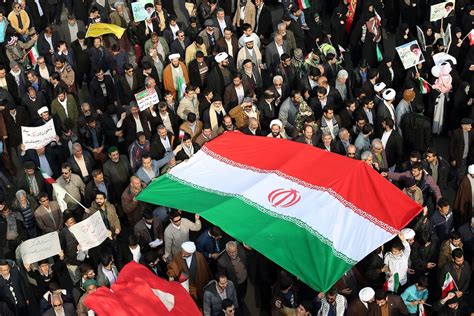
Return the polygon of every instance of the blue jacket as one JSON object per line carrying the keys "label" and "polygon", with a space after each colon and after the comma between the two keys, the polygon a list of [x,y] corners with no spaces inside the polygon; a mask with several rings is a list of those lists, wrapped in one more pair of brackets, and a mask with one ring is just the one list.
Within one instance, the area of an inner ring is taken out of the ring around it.
{"label": "blue jacket", "polygon": [[221,252],[224,248],[220,246],[219,241],[211,237],[209,233],[209,229],[208,229],[202,233],[201,234],[196,241],[196,245],[197,251],[201,252],[205,257],[208,260],[210,260],[210,254],[215,253]]}
{"label": "blue jacket", "polygon": [[409,287],[402,293],[401,297],[405,304],[410,314],[415,313],[418,311],[418,305],[412,305],[409,303],[415,301],[420,300],[424,300],[426,301],[428,297],[428,290],[426,289],[419,291],[416,289],[416,285],[414,284]]}
{"label": "blue jacket", "polygon": [[432,231],[434,231],[440,242],[445,240],[449,238],[449,235],[453,227],[453,214],[450,210],[446,218],[440,214],[438,207],[433,214],[430,218],[430,222],[432,229]]}

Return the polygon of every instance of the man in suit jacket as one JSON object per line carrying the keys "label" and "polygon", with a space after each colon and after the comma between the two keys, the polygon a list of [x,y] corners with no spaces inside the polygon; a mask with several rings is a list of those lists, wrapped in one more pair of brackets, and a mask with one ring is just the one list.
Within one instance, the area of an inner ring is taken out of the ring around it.
{"label": "man in suit jacket", "polygon": [[25,316],[29,315],[28,308],[29,301],[28,303],[29,296],[26,290],[27,286],[20,273],[19,269],[15,266],[13,262],[8,261],[4,259],[0,259],[0,297],[1,301],[6,302],[10,306],[14,307],[16,311],[16,315],[21,316]]}
{"label": "man in suit jacket", "polygon": [[204,24],[205,28],[197,35],[202,37],[207,50],[208,55],[210,55],[217,44],[217,42],[221,36],[221,33],[218,27],[215,26],[213,21],[209,19],[204,22]]}
{"label": "man in suit jacket", "polygon": [[[115,89],[115,85],[110,75],[105,75],[103,69],[97,68],[95,71],[95,76],[90,85],[90,90],[89,88],[91,105],[95,108],[105,112],[109,105],[114,105],[117,99],[117,94]],[[106,95],[105,95],[101,86],[104,82],[106,91]]]}
{"label": "man in suit jacket", "polygon": [[230,17],[225,15],[224,9],[222,8],[218,8],[216,12],[216,14],[212,19],[212,20],[214,24],[218,29],[220,33],[220,37],[224,36],[224,30],[227,28],[233,28],[233,25]]}
{"label": "man in suit jacket", "polygon": [[[47,10],[46,1],[42,0],[34,1],[36,0],[26,0],[26,7],[28,11],[27,11],[32,20],[36,30],[39,31],[43,30],[46,26],[48,22],[48,18],[47,16],[48,12]],[[41,7],[41,12],[40,10]]]}
{"label": "man in suit jacket", "polygon": [[67,22],[65,22],[61,23],[59,30],[60,38],[70,46],[71,46],[71,43],[78,39],[77,34],[79,32],[86,32],[85,26],[83,21],[79,20],[76,19],[74,15],[70,14],[68,14],[67,18]]}
{"label": "man in suit jacket", "polygon": [[49,200],[48,196],[45,192],[41,192],[38,198],[40,204],[34,212],[35,219],[38,226],[41,230],[44,235],[51,232],[58,231],[63,228],[63,213],[59,206],[58,202]]}
{"label": "man in suit jacket", "polygon": [[134,235],[138,238],[138,242],[143,252],[150,250],[154,250],[160,254],[160,256],[164,254],[164,244],[155,247],[151,247],[150,243],[158,239],[164,242],[164,230],[162,222],[159,217],[154,217],[152,211],[144,210],[142,219],[136,223],[133,229]]}
{"label": "man in suit jacket", "polygon": [[270,10],[264,4],[264,0],[255,0],[256,12],[255,33],[259,35],[261,38],[266,39],[270,38],[272,31],[273,33],[272,19]]}
{"label": "man in suit jacket", "polygon": [[[147,139],[150,139],[151,135],[150,127],[147,120],[144,112],[140,112],[139,108],[137,103],[133,102],[130,106],[130,114],[126,116],[123,121],[122,125],[119,129],[123,131],[124,137],[128,146],[129,145],[134,142],[133,141],[137,139],[137,132],[143,131]],[[136,123],[139,121],[139,124]]]}
{"label": "man in suit jacket", "polygon": [[334,141],[330,132],[323,132],[322,135],[321,140],[322,140],[318,145],[317,143],[317,147],[322,149],[326,151],[338,154],[341,154],[338,149],[335,141]]}
{"label": "man in suit jacket", "polygon": [[320,133],[315,133],[313,127],[309,125],[306,125],[303,131],[303,135],[297,137],[295,141],[301,143],[313,146],[314,147],[318,147],[321,137]]}
{"label": "man in suit jacket", "polygon": [[22,142],[21,126],[30,126],[30,119],[28,114],[24,107],[18,106],[17,108],[12,102],[6,103],[6,109],[2,111],[4,123],[6,128],[8,132],[7,144],[10,151],[15,151]]}
{"label": "man in suit jacket", "polygon": [[[232,80],[233,82],[226,87],[224,91],[224,96],[223,101],[226,112],[228,112],[243,101],[244,98],[250,96],[250,91],[247,86],[244,86],[242,79],[242,73],[235,73]],[[240,94],[241,91],[244,94]]]}
{"label": "man in suit jacket", "polygon": [[151,38],[151,34],[154,33],[160,33],[160,30],[158,22],[156,19],[147,19],[139,23],[137,30],[139,42],[140,42],[142,47],[144,47],[145,42],[149,39]]}
{"label": "man in suit jacket", "polygon": [[71,94],[67,94],[62,88],[58,93],[57,99],[56,97],[51,104],[52,114],[59,119],[62,124],[64,124],[65,120],[68,119],[70,120],[73,126],[73,130],[77,130],[77,121],[79,117],[79,112],[76,103],[75,98]]}
{"label": "man in suit jacket", "polygon": [[191,43],[190,39],[186,36],[185,35],[184,31],[180,30],[178,32],[177,30],[177,35],[176,39],[172,40],[169,45],[171,54],[179,54],[181,59],[185,61],[185,55],[186,49]]}
{"label": "man in suit jacket", "polygon": [[132,64],[124,64],[124,74],[119,77],[117,85],[118,85],[118,92],[120,101],[122,105],[129,105],[131,101],[135,100],[134,94],[139,92],[141,86],[139,83],[139,79],[138,75],[134,70]]}
{"label": "man in suit jacket", "polygon": [[[80,143],[75,143],[72,145],[73,155],[69,157],[67,161],[70,165],[73,173],[78,174],[86,185],[92,178],[92,173],[94,165],[94,159],[88,151],[84,151]],[[81,171],[84,166],[87,173]],[[83,166],[79,166],[79,164],[84,164]]]}
{"label": "man in suit jacket", "polygon": [[40,155],[45,157],[49,165],[49,169],[53,173],[49,175],[56,179],[61,175],[61,170],[62,152],[63,151],[62,146],[58,145],[55,141],[44,147],[41,147],[37,149],[28,149],[25,153],[21,153],[21,158],[23,162],[30,161],[34,162],[36,166],[40,167],[44,170],[46,169],[44,165],[40,164]]}
{"label": "man in suit jacket", "polygon": [[396,165],[403,162],[403,140],[398,131],[394,130],[394,121],[390,118],[386,118],[382,124],[385,130],[383,134],[381,140],[384,146],[388,167],[394,170]]}
{"label": "man in suit jacket", "polygon": [[165,125],[160,125],[157,129],[158,132],[153,139],[151,144],[150,153],[151,157],[155,160],[159,160],[163,158],[167,152],[172,151],[174,144],[174,136],[172,132],[167,131]]}
{"label": "man in suit jacket", "polygon": [[19,172],[17,176],[17,185],[18,189],[22,189],[23,190],[37,199],[41,192],[51,191],[51,188],[47,188],[43,178],[41,174],[33,161],[25,161],[23,164],[23,170]]}
{"label": "man in suit jacket", "polygon": [[48,105],[44,96],[42,92],[41,91],[37,92],[34,88],[35,87],[28,87],[27,90],[27,94],[23,95],[21,99],[21,104],[25,107],[28,112],[29,116],[29,118],[33,120],[38,116],[37,112],[39,109]]}
{"label": "man in suit jacket", "polygon": [[386,294],[388,293],[382,289],[377,289],[375,292],[375,299],[377,304],[372,306],[374,310],[374,315],[383,315],[382,310],[383,310],[383,306],[388,305],[388,315],[394,316],[397,315],[407,315],[409,314],[405,304],[399,295]]}
{"label": "man in suit jacket", "polygon": [[219,256],[219,254],[223,248],[220,242],[222,238],[222,232],[220,228],[214,225],[213,227],[202,232],[196,241],[196,247],[198,251],[202,253],[209,262],[216,260]]}
{"label": "man in suit jacket", "polygon": [[[472,145],[474,141],[474,133],[472,130],[472,125],[473,121],[468,118],[463,118],[461,121],[461,126],[452,132],[449,143],[449,161],[452,167],[457,168],[458,177],[458,181],[460,181],[466,173],[466,168],[468,164],[472,162]],[[468,139],[468,143],[464,142],[466,137]],[[464,153],[468,153],[465,157]]]}
{"label": "man in suit jacket", "polygon": [[76,68],[77,66],[76,75],[76,81],[78,88],[82,88],[82,84],[84,75],[88,78],[87,82],[89,83],[91,80],[91,68],[90,57],[88,53],[88,48],[85,39],[85,32],[78,32],[76,40],[71,43],[71,48],[73,51],[76,61]]}
{"label": "man in suit jacket", "polygon": [[[11,72],[7,72],[7,70],[5,66],[4,65],[0,65],[0,79],[4,79],[7,85],[3,87],[12,97],[16,104],[19,100],[20,99],[19,90],[19,86],[16,81],[15,77],[13,76]],[[21,78],[25,81],[24,75],[22,72],[20,75],[20,85],[21,83]]]}
{"label": "man in suit jacket", "polygon": [[[218,39],[216,43],[218,47],[220,52],[225,52],[230,55],[236,58],[238,53],[239,47],[238,41],[236,37],[234,35],[233,29],[229,27],[227,27],[224,31],[223,36],[222,36]],[[229,53],[229,45],[231,46],[231,50]]]}
{"label": "man in suit jacket", "polygon": [[196,113],[187,113],[187,119],[179,127],[180,131],[183,131],[191,136],[192,141],[194,142],[196,138],[200,135],[202,131],[203,123],[199,120],[196,119]]}
{"label": "man in suit jacket", "polygon": [[96,195],[99,191],[105,193],[107,198],[111,203],[115,203],[115,201],[111,195],[111,188],[108,179],[105,179],[103,171],[100,169],[94,169],[92,172],[92,180],[87,183],[84,192],[84,198],[86,206],[90,206],[95,199]]}
{"label": "man in suit jacket", "polygon": [[[44,30],[40,32],[37,43],[38,53],[43,56],[48,64],[53,64],[53,58],[54,52],[60,38],[58,33],[54,31],[52,26],[47,26]],[[52,44],[52,47],[49,42],[50,40]]]}
{"label": "man in suit jacket", "polygon": [[[247,287],[247,257],[244,247],[234,241],[227,242],[225,247],[226,251],[221,255],[217,262],[218,271],[225,273],[227,275],[228,279],[232,281],[236,287],[237,291],[237,295],[239,300],[244,298],[246,293]],[[237,264],[241,266],[241,271],[237,272],[235,268]]]}
{"label": "man in suit jacket", "polygon": [[274,72],[274,69],[280,64],[281,60],[280,58],[283,53],[290,55],[290,49],[287,41],[284,40],[281,34],[276,34],[273,41],[266,47],[265,52],[265,59],[267,67],[270,71],[270,72]]}
{"label": "man in suit jacket", "polygon": [[270,133],[270,122],[278,117],[278,110],[275,106],[275,94],[270,90],[266,90],[264,93],[257,106],[260,113],[259,115],[260,125],[263,133],[266,134]]}
{"label": "man in suit jacket", "polygon": [[[296,44],[297,47],[302,49],[304,53],[305,51],[305,35],[301,24],[290,16],[290,14],[284,14],[282,18],[284,24],[285,23],[286,25],[288,30],[292,32],[295,40]],[[292,9],[293,14],[294,15],[296,15],[296,12],[293,12],[295,10],[299,10],[297,11],[301,12],[298,6],[294,6]]]}
{"label": "man in suit jacket", "polygon": [[44,316],[54,316],[58,315],[69,316],[73,316],[77,315],[73,304],[68,302],[63,302],[61,295],[53,295],[51,300],[51,304],[52,308],[48,309],[43,315]]}

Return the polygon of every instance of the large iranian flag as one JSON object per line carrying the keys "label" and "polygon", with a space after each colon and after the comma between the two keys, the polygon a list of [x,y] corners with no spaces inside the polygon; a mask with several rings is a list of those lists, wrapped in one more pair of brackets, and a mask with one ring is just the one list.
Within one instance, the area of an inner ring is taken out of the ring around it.
{"label": "large iranian flag", "polygon": [[298,277],[313,288],[322,291],[328,290],[346,271],[372,251],[395,236],[422,208],[363,162],[354,160],[292,141],[244,135],[240,133],[228,132],[208,143],[190,159],[180,164],[148,186],[137,198],[142,201],[158,204],[198,213],[207,220],[219,226],[227,233],[250,246]]}

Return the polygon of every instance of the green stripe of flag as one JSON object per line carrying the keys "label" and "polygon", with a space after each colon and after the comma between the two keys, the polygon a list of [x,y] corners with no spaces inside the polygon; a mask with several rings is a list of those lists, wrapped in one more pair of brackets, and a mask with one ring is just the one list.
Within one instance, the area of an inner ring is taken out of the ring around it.
{"label": "green stripe of flag", "polygon": [[[144,191],[138,196],[139,200],[151,203],[157,203],[184,210],[199,213],[202,217],[216,225],[220,226],[225,232],[267,256],[271,260],[279,262],[280,266],[291,273],[298,275],[303,281],[317,290],[326,291],[355,263],[334,250],[327,241],[323,241],[312,233],[301,223],[293,222],[283,218],[277,217],[268,210],[256,208],[256,205],[240,197],[218,192],[211,192],[199,187],[186,183],[168,174],[155,181]],[[176,192],[181,193],[177,197]]]}

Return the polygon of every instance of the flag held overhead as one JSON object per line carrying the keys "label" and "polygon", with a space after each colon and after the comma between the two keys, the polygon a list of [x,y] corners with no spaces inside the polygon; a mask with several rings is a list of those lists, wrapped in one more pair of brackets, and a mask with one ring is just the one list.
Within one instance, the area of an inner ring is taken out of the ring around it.
{"label": "flag held overhead", "polygon": [[346,271],[372,251],[395,236],[422,208],[364,163],[295,142],[261,137],[253,137],[238,133],[226,133],[207,144],[189,160],[180,164],[147,187],[137,198],[142,201],[177,208],[196,213],[223,229],[226,233],[247,244],[298,277],[316,290],[327,291]]}

